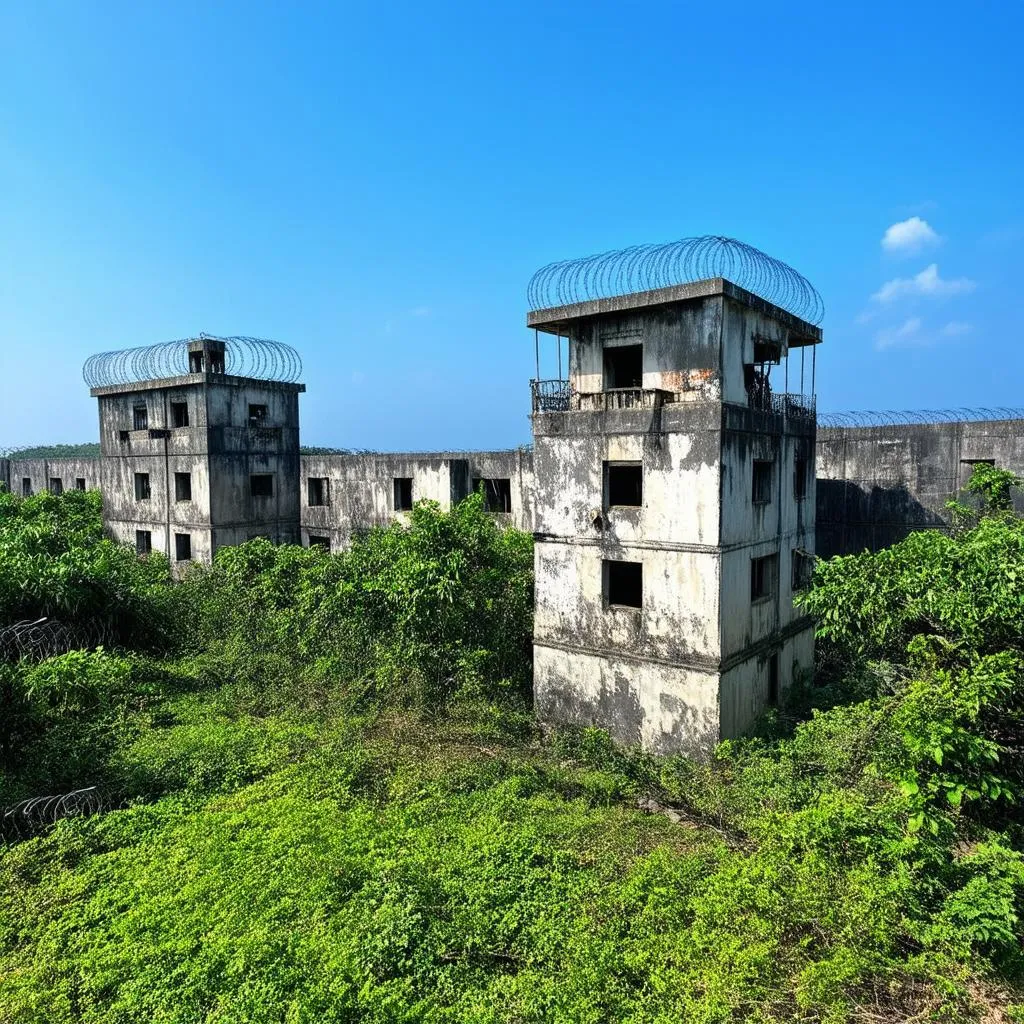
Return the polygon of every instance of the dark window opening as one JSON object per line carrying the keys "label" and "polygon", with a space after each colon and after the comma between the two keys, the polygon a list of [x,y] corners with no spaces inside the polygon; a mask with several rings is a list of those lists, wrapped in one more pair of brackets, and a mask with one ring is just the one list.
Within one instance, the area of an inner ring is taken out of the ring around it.
{"label": "dark window opening", "polygon": [[604,382],[605,390],[632,388],[641,388],[643,375],[643,345],[635,345],[606,347],[604,351]]}
{"label": "dark window opening", "polygon": [[312,548],[316,547],[321,548],[329,552],[331,549],[331,544],[329,536],[323,536],[309,535],[309,547]]}
{"label": "dark window opening", "polygon": [[123,443],[129,441],[130,437],[128,430],[119,430],[119,441]]}
{"label": "dark window opening", "polygon": [[152,535],[151,531],[143,530],[136,530],[135,533],[137,554],[142,555],[149,554],[152,550]]}
{"label": "dark window opening", "polygon": [[397,511],[407,511],[412,509],[413,505],[413,478],[403,477],[401,478],[394,478],[394,509]]}
{"label": "dark window opening", "polygon": [[996,464],[994,459],[960,459],[960,488],[966,487],[972,477],[975,467],[979,465],[990,466],[994,468]]}
{"label": "dark window opening", "polygon": [[793,550],[792,555],[792,589],[794,593],[807,588],[810,584],[813,570],[813,557],[799,550]]}
{"label": "dark window opening", "polygon": [[780,342],[761,339],[755,339],[754,344],[754,364],[761,364],[770,363],[778,365],[781,361],[782,349]]}
{"label": "dark window opening", "polygon": [[189,426],[189,421],[188,406],[187,402],[170,402],[172,428],[183,428]]}
{"label": "dark window opening", "polygon": [[605,596],[608,605],[641,608],[643,592],[642,579],[642,563],[612,560],[606,560],[604,564],[605,570]]}
{"label": "dark window opening", "polygon": [[76,490],[81,491],[86,491],[86,478],[76,478],[75,485]]}
{"label": "dark window opening", "polygon": [[268,411],[267,405],[263,404],[249,404],[248,411],[249,425],[257,427],[262,426],[267,417]]}
{"label": "dark window opening", "polygon": [[63,492],[63,483],[61,478],[50,478],[49,485],[49,490],[56,495],[61,495]]}
{"label": "dark window opening", "polygon": [[179,502],[192,500],[191,472],[175,472],[175,500]]}
{"label": "dark window opening", "polygon": [[328,478],[316,478],[310,477],[307,482],[308,496],[308,505],[312,507],[317,506],[326,506],[330,504],[330,491]]}
{"label": "dark window opening", "polygon": [[250,489],[252,497],[273,497],[273,475],[269,474],[255,474],[250,476]]}
{"label": "dark window opening", "polygon": [[605,462],[605,490],[607,507],[624,506],[641,506],[643,495],[643,481],[642,462]]}
{"label": "dark window opening", "polygon": [[779,654],[776,652],[770,656],[768,664],[768,700],[771,705],[777,705],[779,702]]}
{"label": "dark window opening", "polygon": [[750,408],[762,411],[772,411],[772,389],[770,383],[770,371],[771,363],[744,364],[744,384],[748,397],[748,404]]}
{"label": "dark window opening", "polygon": [[190,373],[199,373],[203,372],[203,353],[200,351],[194,351],[189,353],[189,357]]}
{"label": "dark window opening", "polygon": [[148,500],[151,496],[150,475],[147,473],[134,473],[134,480],[135,499],[139,501],[144,500]]}
{"label": "dark window opening", "polygon": [[148,428],[148,411],[146,406],[135,406],[133,409],[133,428],[136,430],[143,430]]}
{"label": "dark window opening", "polygon": [[27,497],[32,495],[32,487],[31,478],[26,477],[22,479],[22,496]]}
{"label": "dark window opening", "polygon": [[511,483],[509,478],[473,478],[472,483],[473,493],[483,489],[485,507],[486,511],[496,513],[511,513]]}
{"label": "dark window opening", "polygon": [[808,480],[807,476],[808,462],[807,458],[796,458],[794,466],[794,498],[797,500],[802,500],[806,498]]}
{"label": "dark window opening", "polygon": [[751,560],[751,600],[755,601],[767,598],[773,594],[775,586],[777,562],[777,555],[774,554]]}
{"label": "dark window opening", "polygon": [[772,476],[773,462],[768,461],[754,460],[753,465],[752,501],[756,504],[764,504],[771,502],[772,488]]}
{"label": "dark window opening", "polygon": [[175,557],[178,562],[191,560],[192,556],[191,536],[188,534],[175,533]]}

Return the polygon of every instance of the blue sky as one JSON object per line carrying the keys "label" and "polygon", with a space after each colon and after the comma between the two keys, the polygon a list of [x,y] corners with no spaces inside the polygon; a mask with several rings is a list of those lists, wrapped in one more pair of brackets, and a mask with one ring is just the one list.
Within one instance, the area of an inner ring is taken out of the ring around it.
{"label": "blue sky", "polygon": [[97,415],[79,374],[89,353],[208,332],[268,336],[295,345],[304,358],[303,443],[387,449],[509,446],[529,441],[527,381],[533,372],[533,341],[525,326],[525,287],[532,271],[552,260],[705,233],[736,236],[795,266],[819,287],[827,310],[818,362],[819,409],[1024,405],[1020,283],[1024,265],[1024,142],[1019,41],[1024,12],[1020,3],[692,4],[679,3],[330,4],[51,2],[0,6],[0,445],[94,439]]}

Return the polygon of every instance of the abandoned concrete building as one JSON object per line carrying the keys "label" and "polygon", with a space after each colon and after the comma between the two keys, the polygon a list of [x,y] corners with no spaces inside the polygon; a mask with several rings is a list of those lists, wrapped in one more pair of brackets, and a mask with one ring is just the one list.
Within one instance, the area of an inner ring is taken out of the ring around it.
{"label": "abandoned concrete building", "polygon": [[[1005,409],[924,414],[834,414],[817,422],[815,407],[816,346],[821,342],[822,300],[806,280],[786,265],[730,239],[704,237],[545,266],[530,282],[528,324],[539,348],[532,394],[532,449],[381,454],[299,449],[300,357],[276,341],[208,336],[93,356],[83,372],[99,407],[100,456],[0,458],[0,482],[16,493],[101,489],[108,533],[141,552],[165,551],[177,573],[191,560],[210,561],[218,548],[260,537],[341,551],[357,531],[404,520],[416,501],[427,498],[446,508],[481,489],[488,509],[500,522],[535,533],[535,692],[538,715],[551,723],[600,724],[621,740],[661,751],[705,749],[721,738],[737,735],[813,661],[813,627],[793,604],[793,594],[807,580],[814,553],[832,555],[888,546],[918,528],[949,528],[945,506],[981,461],[1024,475],[1024,412]],[[555,339],[558,378],[540,379],[540,336]]]}
{"label": "abandoned concrete building", "polygon": [[[797,674],[813,667],[813,622],[794,608],[792,593],[806,577],[814,541],[814,436],[813,359],[802,354],[822,341],[819,326],[722,276],[704,277],[692,251],[657,253],[633,275],[644,290],[614,294],[637,251],[609,255],[589,274],[615,284],[581,288],[578,262],[545,268],[534,294],[563,298],[558,306],[531,310],[528,326],[568,342],[568,379],[534,383],[535,557],[534,689],[537,713],[543,721],[605,726],[617,739],[656,750],[703,749],[742,732]],[[736,267],[735,275],[773,283],[797,310],[816,315],[816,293],[794,272],[760,253],[747,255],[758,274]],[[774,366],[787,378],[793,352],[807,369],[794,390],[773,391],[768,378]],[[729,266],[733,245],[724,241],[707,263]]]}

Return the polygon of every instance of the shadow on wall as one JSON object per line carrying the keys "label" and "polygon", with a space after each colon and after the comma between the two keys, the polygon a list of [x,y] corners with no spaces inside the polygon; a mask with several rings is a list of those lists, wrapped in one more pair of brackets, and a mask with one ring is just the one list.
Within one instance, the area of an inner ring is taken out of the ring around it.
{"label": "shadow on wall", "polygon": [[949,519],[922,504],[909,490],[905,484],[863,486],[850,481],[819,478],[816,482],[816,554],[822,557],[860,553],[866,549],[875,551],[899,542],[917,529],[949,529]]}

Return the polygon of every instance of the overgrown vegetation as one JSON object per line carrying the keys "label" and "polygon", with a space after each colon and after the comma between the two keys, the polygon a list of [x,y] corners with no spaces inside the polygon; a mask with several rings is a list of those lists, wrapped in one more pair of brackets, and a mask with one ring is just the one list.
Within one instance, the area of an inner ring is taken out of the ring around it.
{"label": "overgrown vegetation", "polygon": [[448,514],[423,503],[405,526],[374,530],[341,555],[249,542],[171,586],[164,564],[102,542],[95,496],[0,498],[0,623],[48,615],[106,642],[50,658],[0,662],[1,805],[42,792],[100,784],[121,809],[67,821],[0,849],[0,1022],[626,1021],[630,1022],[1016,1020],[1021,978],[1021,766],[1024,530],[995,479],[979,485],[954,537],[922,532],[890,550],[821,563],[804,603],[820,620],[820,676],[748,739],[722,744],[707,763],[619,749],[600,730],[567,731],[545,741],[533,727],[529,704],[532,549],[528,536],[496,528],[476,495]]}

